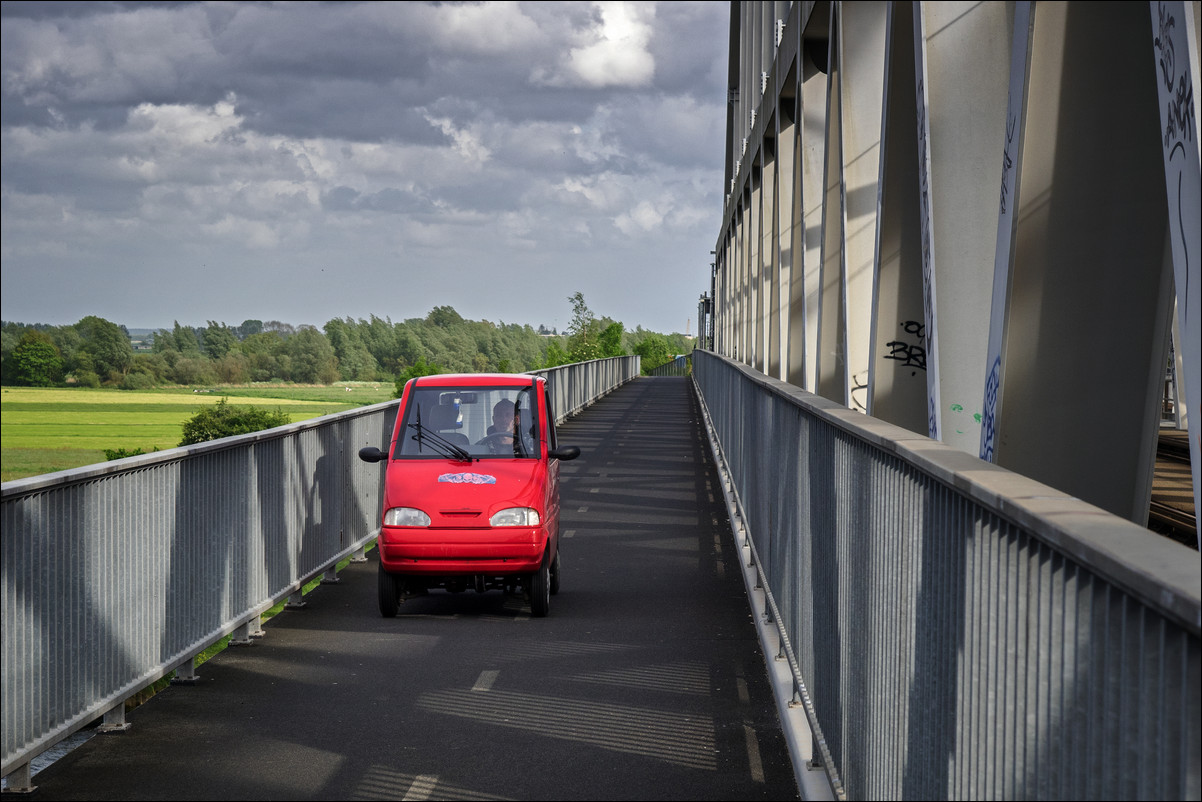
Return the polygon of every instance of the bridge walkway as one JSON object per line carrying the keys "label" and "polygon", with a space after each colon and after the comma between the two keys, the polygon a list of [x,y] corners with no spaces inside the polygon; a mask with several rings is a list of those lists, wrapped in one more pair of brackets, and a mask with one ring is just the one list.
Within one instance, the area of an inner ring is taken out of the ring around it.
{"label": "bridge walkway", "polygon": [[397,619],[382,619],[376,608],[376,558],[344,568],[337,584],[320,586],[306,596],[307,607],[274,616],[255,645],[229,648],[199,667],[196,685],[171,687],[128,714],[128,732],[94,737],[34,776],[35,797],[61,799],[790,799],[798,794],[696,400],[686,378],[639,378],[606,397],[561,427],[561,443],[581,445],[581,458],[563,465],[563,584],[547,619],[531,619],[527,602],[497,593],[432,594],[405,602]]}

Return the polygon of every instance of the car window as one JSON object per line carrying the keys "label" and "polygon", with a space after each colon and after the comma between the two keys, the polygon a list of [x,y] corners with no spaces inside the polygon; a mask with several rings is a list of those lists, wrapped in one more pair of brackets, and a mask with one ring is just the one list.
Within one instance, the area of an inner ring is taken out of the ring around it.
{"label": "car window", "polygon": [[548,388],[544,387],[544,391],[546,418],[547,441],[549,450],[554,450],[557,446],[557,437],[555,423],[555,416]]}
{"label": "car window", "polygon": [[410,394],[393,458],[466,458],[492,459],[537,458],[540,420],[531,387],[464,386],[460,387],[423,387],[419,384]]}

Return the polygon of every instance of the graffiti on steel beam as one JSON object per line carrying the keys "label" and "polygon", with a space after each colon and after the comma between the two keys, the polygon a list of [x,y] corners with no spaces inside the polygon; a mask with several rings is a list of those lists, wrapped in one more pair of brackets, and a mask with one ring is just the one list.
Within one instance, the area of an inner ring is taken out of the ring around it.
{"label": "graffiti on steel beam", "polygon": [[884,355],[885,359],[900,361],[902,367],[914,368],[910,375],[916,375],[918,368],[926,372],[926,350],[923,344],[925,327],[922,323],[915,321],[906,321],[900,324],[906,334],[916,337],[919,342],[915,343],[900,339],[887,342],[886,347],[890,349],[889,353]]}
{"label": "graffiti on steel beam", "polygon": [[1000,385],[1000,378],[1001,356],[994,359],[986,384],[982,420],[982,443],[979,458],[990,462],[994,461],[996,425],[997,404]]}
{"label": "graffiti on steel beam", "polygon": [[[1194,134],[1191,122],[1195,115],[1192,83],[1187,68],[1178,73],[1175,47],[1171,34],[1178,20],[1161,3],[1158,8],[1159,18],[1159,31],[1155,41],[1162,78],[1169,97],[1166,107],[1164,145],[1170,163],[1179,156],[1185,156],[1185,141],[1192,140]],[[1181,176],[1179,172],[1177,190],[1179,235],[1187,267],[1190,261],[1187,238],[1184,228],[1185,223],[1181,208]],[[1181,297],[1190,298],[1188,285]],[[1187,268],[1185,275],[1188,280],[1190,272]]]}
{"label": "graffiti on steel beam", "polygon": [[[924,357],[933,356],[937,363],[937,324],[935,314],[935,292],[931,246],[931,205],[930,200],[927,122],[924,79],[920,77],[917,86],[917,119],[919,152],[920,232],[926,336],[924,340]],[[928,373],[928,437],[940,440],[938,408],[938,378]]]}
{"label": "graffiti on steel beam", "polygon": [[1001,182],[1000,212],[1004,215],[1007,211],[1007,202],[1009,193],[1010,173],[1014,163],[1011,153],[1011,148],[1018,120],[1017,115],[1013,113],[1011,101],[1008,94],[1008,115],[1005,146],[1003,156],[1003,172]]}

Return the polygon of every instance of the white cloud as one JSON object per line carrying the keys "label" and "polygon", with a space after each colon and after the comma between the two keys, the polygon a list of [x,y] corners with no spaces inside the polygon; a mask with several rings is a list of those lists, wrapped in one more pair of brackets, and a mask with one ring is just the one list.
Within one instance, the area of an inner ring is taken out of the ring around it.
{"label": "white cloud", "polygon": [[458,127],[448,118],[435,118],[428,116],[426,118],[431,125],[439,129],[453,141],[456,152],[474,167],[479,167],[491,159],[491,151],[482,143],[480,134],[467,128]]}
{"label": "white cloud", "polygon": [[655,59],[649,50],[655,13],[655,4],[630,2],[599,2],[594,4],[599,9],[599,22],[578,35],[582,45],[571,48],[553,73],[544,67],[536,67],[531,76],[532,83],[552,86],[579,86],[596,89],[610,87],[640,88],[651,84],[655,71]]}
{"label": "white cloud", "polygon": [[661,210],[660,205],[647,200],[640,202],[632,209],[616,217],[614,221],[617,228],[628,236],[655,231],[660,228],[664,221],[665,212]]}

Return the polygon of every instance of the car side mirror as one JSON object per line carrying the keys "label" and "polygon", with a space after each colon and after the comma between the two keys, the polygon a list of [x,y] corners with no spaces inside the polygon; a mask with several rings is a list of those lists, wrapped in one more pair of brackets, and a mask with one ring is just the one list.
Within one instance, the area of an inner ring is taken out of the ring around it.
{"label": "car side mirror", "polygon": [[359,450],[358,455],[360,459],[366,462],[379,462],[385,460],[388,456],[387,452],[383,451],[376,447],[364,447]]}
{"label": "car side mirror", "polygon": [[562,446],[550,451],[548,454],[549,457],[565,461],[572,460],[576,458],[580,455],[580,451],[579,447],[573,446]]}

